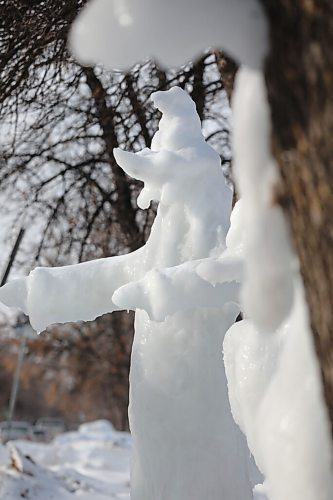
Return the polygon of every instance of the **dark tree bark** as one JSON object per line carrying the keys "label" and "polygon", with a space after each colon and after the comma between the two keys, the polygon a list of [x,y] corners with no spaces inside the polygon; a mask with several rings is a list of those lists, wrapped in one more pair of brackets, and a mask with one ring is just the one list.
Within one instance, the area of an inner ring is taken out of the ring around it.
{"label": "dark tree bark", "polygon": [[214,52],[216,59],[217,65],[221,78],[223,82],[224,88],[227,94],[229,101],[231,100],[234,84],[235,76],[238,69],[238,65],[230,58],[228,57],[222,52],[216,49]]}
{"label": "dark tree bark", "polygon": [[326,401],[333,430],[333,140],[333,59],[332,55],[333,39],[333,4],[331,0],[261,0],[269,18],[271,42],[271,52],[266,64],[266,79],[273,123],[272,140],[273,151],[282,175],[282,184],[276,199],[284,208],[289,220],[295,248],[298,254],[308,302],[314,342],[320,364]]}
{"label": "dark tree bark", "polygon": [[131,251],[135,250],[144,244],[144,236],[135,218],[136,211],[132,203],[132,196],[130,186],[126,174],[118,165],[113,154],[113,149],[119,146],[115,129],[114,116],[114,111],[112,107],[107,105],[106,96],[106,90],[96,75],[93,68],[85,67],[83,70],[86,76],[88,85],[90,89],[95,102],[100,125],[101,126],[107,154],[112,171],[117,194],[117,198],[114,204],[116,211],[118,221],[127,240],[128,245]]}

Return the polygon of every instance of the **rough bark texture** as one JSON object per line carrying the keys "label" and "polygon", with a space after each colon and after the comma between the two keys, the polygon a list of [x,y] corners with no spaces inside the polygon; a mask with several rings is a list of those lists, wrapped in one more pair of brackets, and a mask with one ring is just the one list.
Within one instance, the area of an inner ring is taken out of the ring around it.
{"label": "rough bark texture", "polygon": [[295,247],[298,254],[308,302],[314,341],[322,372],[324,392],[333,430],[333,153],[333,59],[332,55],[333,41],[333,0],[262,0],[270,21],[271,43],[271,52],[266,65],[266,78],[273,123],[272,141],[274,154],[280,167],[282,178],[282,185],[276,198],[284,208],[289,219]]}
{"label": "rough bark texture", "polygon": [[96,75],[93,68],[85,67],[83,70],[86,76],[88,85],[94,98],[98,115],[100,126],[101,126],[107,154],[112,171],[117,194],[117,198],[114,204],[116,211],[117,219],[128,242],[128,245],[131,251],[135,250],[144,244],[144,236],[136,220],[136,214],[135,209],[132,203],[131,189],[125,172],[118,166],[113,154],[113,149],[119,146],[114,124],[114,109],[107,105],[106,98],[106,90]]}
{"label": "rough bark texture", "polygon": [[223,81],[224,88],[227,94],[227,95],[230,102],[233,91],[235,76],[238,69],[238,65],[234,61],[228,57],[222,52],[217,49],[214,53],[216,58],[217,66],[221,76],[221,80]]}

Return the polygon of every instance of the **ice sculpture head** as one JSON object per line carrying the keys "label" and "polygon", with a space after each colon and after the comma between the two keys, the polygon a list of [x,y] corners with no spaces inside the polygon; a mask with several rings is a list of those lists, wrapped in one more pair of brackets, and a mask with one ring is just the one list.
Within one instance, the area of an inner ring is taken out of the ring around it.
{"label": "ice sculpture head", "polygon": [[168,205],[184,198],[184,182],[195,184],[205,177],[209,168],[210,177],[214,178],[214,171],[220,173],[220,162],[218,154],[206,143],[201,130],[201,125],[194,102],[185,91],[178,87],[174,87],[170,90],[157,92],[152,95],[153,104],[163,113],[159,124],[159,128],[152,141],[151,149],[147,148],[138,153],[125,152],[118,148],[114,150],[114,155],[118,163],[128,175],[144,182],[144,187],[138,199],[138,205],[142,208],[147,208],[152,200]]}
{"label": "ice sculpture head", "polygon": [[157,109],[158,109],[164,114],[170,116],[182,116],[186,113],[194,113],[200,126],[200,122],[196,113],[196,107],[194,101],[190,97],[184,90],[177,86],[176,86],[166,91],[157,91],[151,95],[151,99]]}

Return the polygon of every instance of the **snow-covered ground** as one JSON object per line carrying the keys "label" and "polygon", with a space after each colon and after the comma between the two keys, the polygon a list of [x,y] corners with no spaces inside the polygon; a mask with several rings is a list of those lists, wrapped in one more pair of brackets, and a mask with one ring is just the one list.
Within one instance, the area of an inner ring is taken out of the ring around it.
{"label": "snow-covered ground", "polygon": [[65,433],[60,435],[48,444],[25,441],[13,441],[4,446],[0,444],[0,500],[19,500],[23,498],[29,500],[71,500],[75,499],[84,500],[129,499],[129,466],[131,451],[131,438],[129,434],[115,431],[110,423],[104,420],[84,424],[79,427],[78,431]]}

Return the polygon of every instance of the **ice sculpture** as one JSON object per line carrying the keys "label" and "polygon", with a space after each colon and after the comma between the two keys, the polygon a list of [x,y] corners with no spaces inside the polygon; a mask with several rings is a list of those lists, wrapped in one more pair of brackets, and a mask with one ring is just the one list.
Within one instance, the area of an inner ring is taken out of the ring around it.
{"label": "ice sculpture", "polygon": [[[91,0],[72,27],[71,48],[82,63],[101,62],[111,68],[126,67],[151,54],[170,65],[180,64],[207,46],[220,47],[241,63],[233,96],[233,166],[237,189],[242,199],[242,216],[237,218],[237,225],[246,231],[245,244],[241,245],[244,258],[244,271],[228,248],[219,259],[188,264],[175,268],[156,272],[116,291],[115,299],[121,304],[146,308],[152,318],[159,319],[186,306],[216,304],[216,297],[208,287],[204,293],[198,275],[215,284],[243,274],[242,309],[248,317],[244,322],[238,323],[229,330],[224,345],[224,353],[228,377],[230,399],[235,418],[246,432],[251,448],[267,479],[265,486],[255,489],[260,498],[265,490],[271,500],[331,500],[333,488],[333,454],[329,421],[323,396],[318,361],[315,355],[307,309],[295,257],[290,248],[288,230],[281,208],[273,200],[274,186],[278,181],[278,172],[270,148],[271,126],[263,70],[266,56],[269,52],[269,26],[264,13],[262,0],[181,0],[174,4],[157,0]],[[152,278],[163,290],[164,300],[159,302],[150,284]],[[194,283],[203,293],[194,293]]]}
{"label": "ice sculpture", "polygon": [[[30,316],[31,323],[38,332],[51,323],[91,319],[118,308],[112,300],[113,293],[122,286],[129,285],[114,295],[117,304],[131,299],[130,283],[144,278],[150,294],[142,290],[141,300],[153,296],[151,316],[162,322],[153,321],[144,310],[137,310],[130,380],[130,421],[134,442],[134,455],[132,475],[132,500],[221,500],[246,500],[252,498],[252,487],[249,480],[247,449],[244,438],[232,419],[222,356],[222,344],[224,335],[239,313],[235,304],[238,294],[238,284],[234,281],[241,269],[239,262],[226,252],[224,281],[219,277],[220,283],[214,286],[200,277],[201,258],[221,256],[222,270],[226,235],[229,228],[232,193],[225,183],[218,154],[205,142],[194,103],[184,91],[176,87],[166,92],[158,92],[153,95],[154,104],[163,114],[151,148],[136,154],[115,150],[115,158],[128,174],[143,181],[144,187],[138,199],[140,206],[147,207],[152,199],[159,202],[158,212],[146,245],[134,253],[60,268],[37,268],[26,278],[10,282],[0,290],[0,300],[10,306],[18,306]],[[170,277],[158,271],[162,268],[172,268]],[[171,314],[164,319],[164,313],[167,303]],[[188,261],[193,261],[184,266],[176,267]],[[175,295],[169,291],[178,289]]]}

